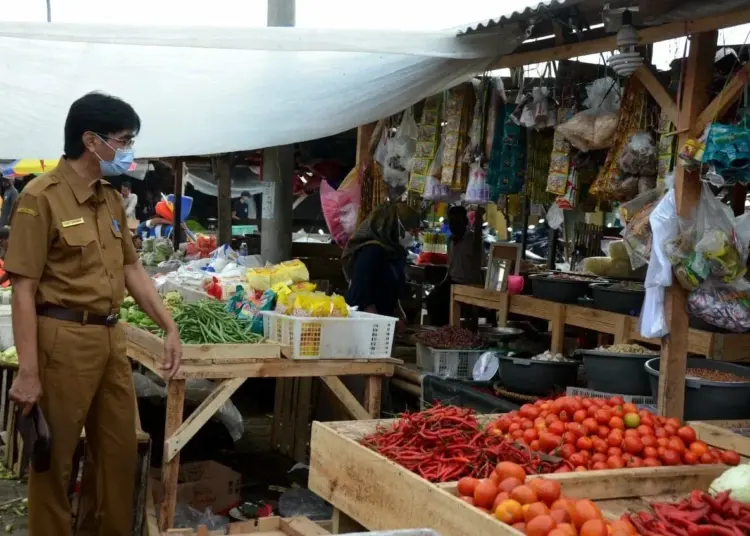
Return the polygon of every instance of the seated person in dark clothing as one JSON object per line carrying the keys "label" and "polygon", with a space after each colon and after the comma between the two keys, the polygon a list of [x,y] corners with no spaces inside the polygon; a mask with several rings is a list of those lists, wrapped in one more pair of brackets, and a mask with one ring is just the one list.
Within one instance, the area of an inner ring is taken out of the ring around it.
{"label": "seated person in dark clothing", "polygon": [[249,191],[243,191],[239,200],[235,203],[232,214],[232,221],[245,221],[249,219],[250,215],[250,205],[251,195]]}
{"label": "seated person in dark clothing", "polygon": [[342,258],[343,271],[350,285],[345,299],[350,306],[357,306],[360,311],[390,316],[401,316],[398,298],[402,289],[406,283],[404,268],[406,263],[406,248],[412,244],[414,236],[411,232],[419,227],[420,219],[418,213],[403,203],[385,203],[374,210],[366,220],[362,223],[346,245]]}

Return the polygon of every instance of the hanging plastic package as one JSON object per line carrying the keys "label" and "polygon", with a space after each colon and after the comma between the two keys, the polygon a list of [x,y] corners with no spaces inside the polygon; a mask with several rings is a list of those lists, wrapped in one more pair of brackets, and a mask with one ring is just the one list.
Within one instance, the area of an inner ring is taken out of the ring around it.
{"label": "hanging plastic package", "polygon": [[646,131],[639,131],[632,135],[623,149],[618,158],[618,164],[620,171],[628,175],[639,176],[656,176],[658,172],[658,153],[657,148],[650,133]]}
{"label": "hanging plastic package", "polygon": [[[744,170],[750,167],[750,132],[742,125],[727,125],[719,123],[712,123],[709,128],[702,160],[704,164],[712,165],[718,173],[722,175],[729,174]],[[745,173],[741,180],[746,181]]]}
{"label": "hanging plastic package", "polygon": [[673,240],[679,233],[679,225],[677,217],[674,190],[670,190],[658,203],[649,216],[653,242],[646,277],[644,284],[646,290],[640,320],[640,333],[643,337],[652,338],[661,338],[669,333],[664,307],[665,288],[672,285],[672,269],[666,250],[665,245],[669,240]]}
{"label": "hanging plastic package", "polygon": [[586,86],[587,97],[583,103],[584,106],[591,109],[599,108],[607,112],[616,114],[619,111],[621,90],[617,81],[609,77],[605,77],[597,80]]}
{"label": "hanging plastic package", "polygon": [[475,162],[470,165],[469,181],[465,199],[466,203],[472,203],[485,204],[489,202],[490,190],[486,180],[486,172],[478,162]]}
{"label": "hanging plastic package", "polygon": [[320,188],[320,197],[323,214],[332,237],[339,246],[344,247],[355,230],[359,211],[361,190],[359,181],[355,181],[343,188],[336,190],[331,187],[326,180],[322,180]]}
{"label": "hanging plastic package", "polygon": [[663,192],[656,189],[638,196],[631,201],[620,206],[620,217],[628,223],[623,231],[623,240],[631,260],[631,267],[635,270],[647,264],[651,255],[653,237],[649,219]]}
{"label": "hanging plastic package", "polygon": [[394,137],[388,140],[386,147],[386,162],[384,168],[384,180],[391,189],[397,190],[401,189],[406,190],[412,165],[412,161],[416,154],[418,130],[411,108],[405,109],[401,123]]}
{"label": "hanging plastic package", "polygon": [[750,284],[743,279],[728,285],[709,280],[704,282],[688,296],[687,305],[690,314],[714,326],[736,333],[742,333],[750,330]]}

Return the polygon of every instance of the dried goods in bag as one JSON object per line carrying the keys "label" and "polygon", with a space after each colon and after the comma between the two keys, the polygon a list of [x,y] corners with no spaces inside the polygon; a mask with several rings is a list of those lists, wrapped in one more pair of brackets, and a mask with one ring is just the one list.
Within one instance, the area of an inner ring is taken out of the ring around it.
{"label": "dried goods in bag", "polygon": [[716,284],[709,280],[705,282],[688,296],[688,310],[690,314],[714,326],[737,333],[741,333],[750,330],[750,289],[746,281],[742,281],[742,285],[729,286]]}
{"label": "dried goods in bag", "polygon": [[618,165],[622,173],[635,176],[657,176],[657,148],[650,134],[644,131],[639,131],[632,135],[623,149],[618,158]]}
{"label": "dried goods in bag", "polygon": [[581,111],[563,124],[556,128],[575,148],[585,152],[602,149],[607,149],[611,147],[617,124],[617,116],[612,113],[599,109]]}

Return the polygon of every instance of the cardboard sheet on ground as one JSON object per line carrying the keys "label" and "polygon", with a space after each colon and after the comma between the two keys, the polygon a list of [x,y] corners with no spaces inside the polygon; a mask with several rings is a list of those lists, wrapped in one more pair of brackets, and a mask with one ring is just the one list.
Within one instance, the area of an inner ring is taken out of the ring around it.
{"label": "cardboard sheet on ground", "polygon": [[0,22],[0,100],[3,104],[3,120],[0,124],[0,158],[58,158],[62,152],[64,120],[71,102],[86,93],[97,89],[123,98],[133,105],[142,118],[143,127],[135,148],[138,158],[218,153],[274,146],[328,136],[391,115],[425,97],[452,86],[485,69],[521,42],[521,29],[509,27],[500,35],[455,37],[453,32],[338,31],[295,28],[201,28],[121,26]]}

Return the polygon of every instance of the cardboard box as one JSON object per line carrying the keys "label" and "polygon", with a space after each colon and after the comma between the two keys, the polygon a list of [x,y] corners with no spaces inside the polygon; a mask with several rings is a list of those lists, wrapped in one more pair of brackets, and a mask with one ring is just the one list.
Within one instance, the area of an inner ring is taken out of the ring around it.
{"label": "cardboard box", "polygon": [[[241,475],[228,467],[214,461],[197,462],[181,464],[178,476],[177,497],[177,503],[187,504],[202,512],[209,508],[215,513],[223,513],[240,503]],[[152,478],[159,481],[154,487],[155,501],[160,504],[164,495],[164,489],[160,480],[160,470],[152,469]]]}

